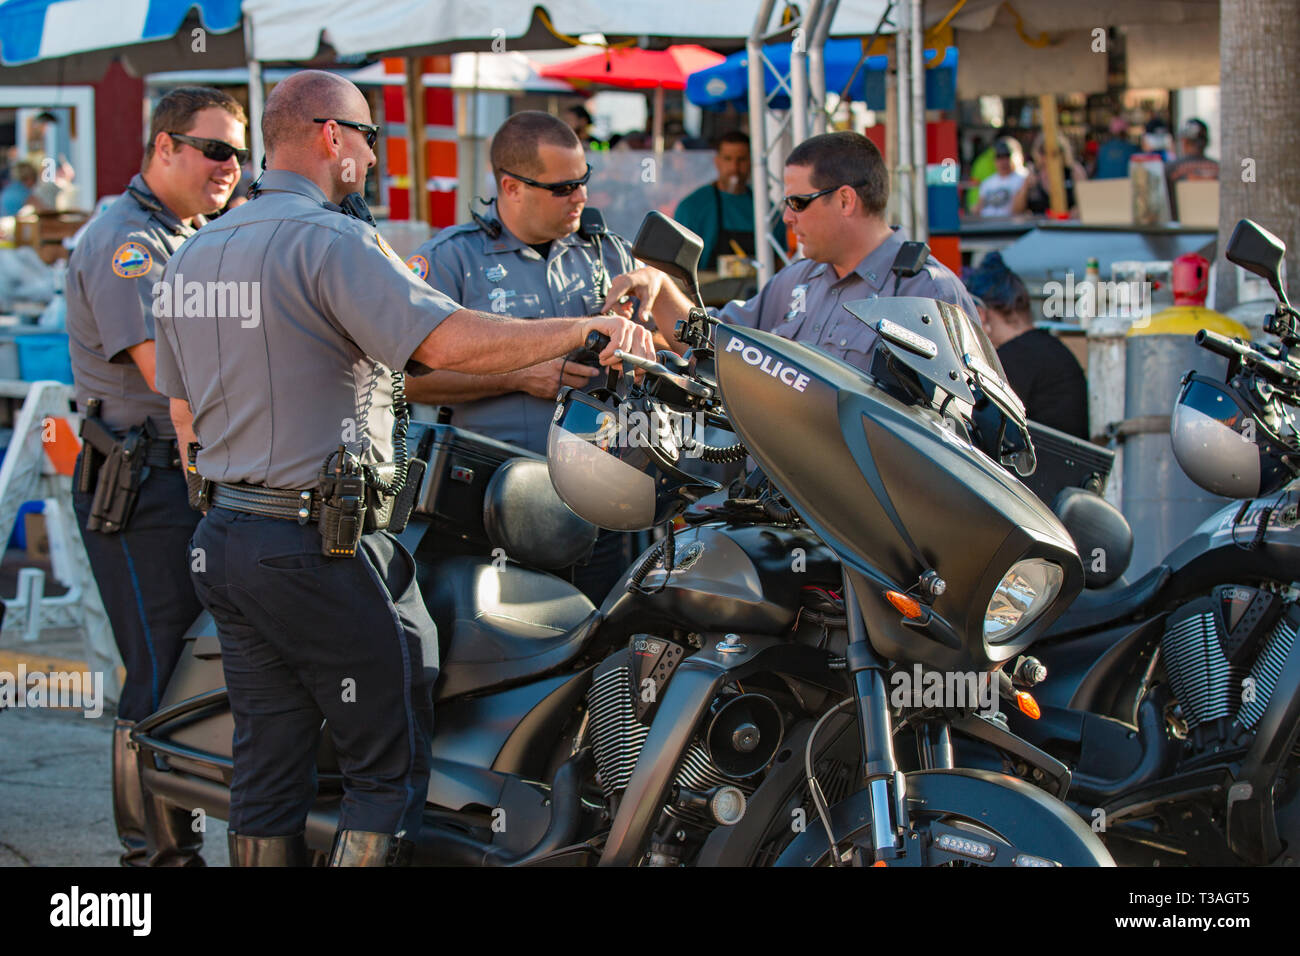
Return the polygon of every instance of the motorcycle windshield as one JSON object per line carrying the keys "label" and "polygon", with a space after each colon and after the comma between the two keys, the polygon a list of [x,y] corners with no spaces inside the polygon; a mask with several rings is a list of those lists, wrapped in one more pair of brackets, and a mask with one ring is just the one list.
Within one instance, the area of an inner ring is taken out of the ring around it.
{"label": "motorcycle windshield", "polygon": [[891,297],[859,300],[844,304],[847,310],[877,333],[878,339],[896,359],[936,389],[969,404],[976,400],[971,386],[976,387],[1014,421],[1023,425],[1025,420],[1024,406],[1009,385],[996,351],[982,329],[961,309],[948,303],[920,297]]}

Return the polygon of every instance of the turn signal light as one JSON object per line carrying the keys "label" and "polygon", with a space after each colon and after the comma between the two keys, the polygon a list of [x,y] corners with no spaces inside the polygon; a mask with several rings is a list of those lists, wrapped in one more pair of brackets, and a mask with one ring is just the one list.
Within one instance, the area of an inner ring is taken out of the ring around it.
{"label": "turn signal light", "polygon": [[1033,697],[1028,693],[1024,691],[1016,691],[1016,701],[1019,708],[1023,713],[1032,719],[1038,720],[1042,714],[1039,706]]}
{"label": "turn signal light", "polygon": [[884,593],[887,600],[904,616],[911,619],[920,618],[923,613],[922,607],[919,601],[900,592],[889,590]]}

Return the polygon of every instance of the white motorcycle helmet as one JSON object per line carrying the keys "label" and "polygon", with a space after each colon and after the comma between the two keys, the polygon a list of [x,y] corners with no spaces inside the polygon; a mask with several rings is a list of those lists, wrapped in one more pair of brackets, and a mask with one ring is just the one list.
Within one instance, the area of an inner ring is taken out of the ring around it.
{"label": "white motorcycle helmet", "polygon": [[1185,378],[1171,420],[1171,437],[1174,454],[1181,468],[1199,486],[1214,494],[1237,499],[1251,499],[1271,494],[1289,483],[1300,468],[1300,452],[1267,425],[1265,416],[1256,412],[1247,399],[1231,386],[1196,373],[1189,373]]}
{"label": "white motorcycle helmet", "polygon": [[721,487],[717,482],[683,473],[678,464],[683,456],[681,429],[674,427],[673,414],[659,404],[642,401],[625,401],[618,405],[568,387],[561,392],[548,436],[547,463],[551,481],[559,497],[579,516],[603,529],[618,531],[639,531],[660,525],[682,513],[688,505]]}

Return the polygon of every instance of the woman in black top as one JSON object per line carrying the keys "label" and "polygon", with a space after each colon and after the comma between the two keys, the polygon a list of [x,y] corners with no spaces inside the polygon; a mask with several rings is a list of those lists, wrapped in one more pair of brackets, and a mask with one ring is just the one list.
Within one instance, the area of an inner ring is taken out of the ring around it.
{"label": "woman in black top", "polygon": [[995,348],[1010,385],[1025,405],[1027,417],[1031,420],[1081,438],[1088,439],[1087,385],[1082,369],[1070,350],[1048,331],[1035,328],[1028,293],[1022,280],[1006,266],[998,252],[986,256],[965,284],[979,306],[981,324]]}

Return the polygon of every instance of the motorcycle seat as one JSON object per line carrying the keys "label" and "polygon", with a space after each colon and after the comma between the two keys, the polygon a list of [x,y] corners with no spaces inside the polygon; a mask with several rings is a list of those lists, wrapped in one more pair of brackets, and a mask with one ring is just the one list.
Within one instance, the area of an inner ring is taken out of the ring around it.
{"label": "motorcycle seat", "polygon": [[1056,636],[1095,628],[1125,619],[1137,613],[1155,597],[1172,575],[1167,565],[1158,565],[1132,583],[1120,582],[1109,587],[1081,592],[1074,602],[1049,630],[1045,636],[1049,639]]}
{"label": "motorcycle seat", "polygon": [[438,700],[527,681],[566,664],[579,653],[602,619],[589,599],[568,582],[549,574],[480,556],[452,556],[421,568],[421,591],[440,632],[441,671],[435,691]]}

